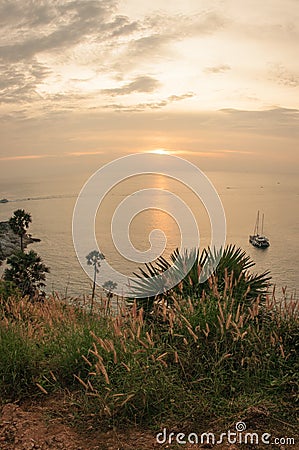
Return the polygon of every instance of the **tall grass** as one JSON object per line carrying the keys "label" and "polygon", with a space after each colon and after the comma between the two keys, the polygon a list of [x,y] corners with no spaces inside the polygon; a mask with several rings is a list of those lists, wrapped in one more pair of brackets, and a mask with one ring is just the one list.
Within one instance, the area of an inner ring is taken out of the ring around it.
{"label": "tall grass", "polygon": [[5,398],[21,398],[35,394],[43,395],[65,388],[79,391],[82,405],[102,420],[160,425],[175,421],[198,423],[213,418],[232,417],[247,407],[261,403],[282,414],[288,414],[299,401],[298,360],[299,331],[298,318],[298,304],[291,300],[276,301],[271,294],[261,303],[258,297],[249,306],[236,301],[228,287],[224,294],[215,293],[199,298],[184,298],[177,293],[172,293],[172,303],[159,301],[150,317],[145,318],[142,309],[138,309],[135,304],[128,310],[123,309],[112,316],[100,310],[92,315],[53,297],[41,303],[32,303],[25,299],[10,298],[0,305],[0,394]]}

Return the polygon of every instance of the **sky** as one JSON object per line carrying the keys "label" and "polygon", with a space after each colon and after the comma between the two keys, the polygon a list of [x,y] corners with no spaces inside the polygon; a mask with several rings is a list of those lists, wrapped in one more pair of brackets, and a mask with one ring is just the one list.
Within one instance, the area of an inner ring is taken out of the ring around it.
{"label": "sky", "polygon": [[173,0],[169,2],[158,0],[0,0],[0,174],[6,176],[23,167],[55,167],[59,163],[77,169],[126,154],[160,149],[189,159],[203,169],[228,170],[293,172],[298,170],[299,104],[299,0],[248,0]]}

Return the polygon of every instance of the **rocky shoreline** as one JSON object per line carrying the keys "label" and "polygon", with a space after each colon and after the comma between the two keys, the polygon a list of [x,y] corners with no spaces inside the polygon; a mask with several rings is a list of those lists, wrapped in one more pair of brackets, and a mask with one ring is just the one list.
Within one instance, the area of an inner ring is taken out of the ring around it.
{"label": "rocky shoreline", "polygon": [[[20,237],[16,234],[14,232],[10,226],[8,221],[3,221],[5,222],[0,222],[0,265],[4,260],[17,251],[20,250]],[[26,234],[23,240],[25,249],[29,244],[36,242],[40,242],[40,239],[31,237],[31,234]]]}

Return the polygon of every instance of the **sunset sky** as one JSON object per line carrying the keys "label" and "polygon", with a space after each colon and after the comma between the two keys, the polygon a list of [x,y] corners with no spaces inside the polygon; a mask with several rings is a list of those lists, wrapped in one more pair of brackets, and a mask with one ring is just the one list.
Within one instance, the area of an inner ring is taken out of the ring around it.
{"label": "sunset sky", "polygon": [[0,123],[1,145],[0,149],[1,173],[7,173],[15,165],[45,163],[54,165],[63,158],[64,162],[76,160],[84,165],[101,155],[106,161],[125,154],[162,148],[191,160],[208,169],[298,171],[299,107],[299,0],[248,0],[174,0],[167,2],[160,0],[145,1],[141,0],[0,0],[0,65]]}

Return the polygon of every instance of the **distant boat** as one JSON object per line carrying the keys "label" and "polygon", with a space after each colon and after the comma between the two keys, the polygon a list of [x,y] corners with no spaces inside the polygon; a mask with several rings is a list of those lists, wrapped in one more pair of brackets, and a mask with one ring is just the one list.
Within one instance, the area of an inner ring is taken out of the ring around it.
{"label": "distant boat", "polygon": [[268,238],[263,234],[264,218],[264,214],[262,214],[261,225],[261,230],[260,227],[260,214],[258,210],[257,217],[254,232],[254,234],[249,236],[249,242],[254,246],[258,248],[265,248],[269,247],[270,243]]}
{"label": "distant boat", "polygon": [[8,199],[4,198],[5,199],[0,199],[0,203],[7,203],[8,201]]}

